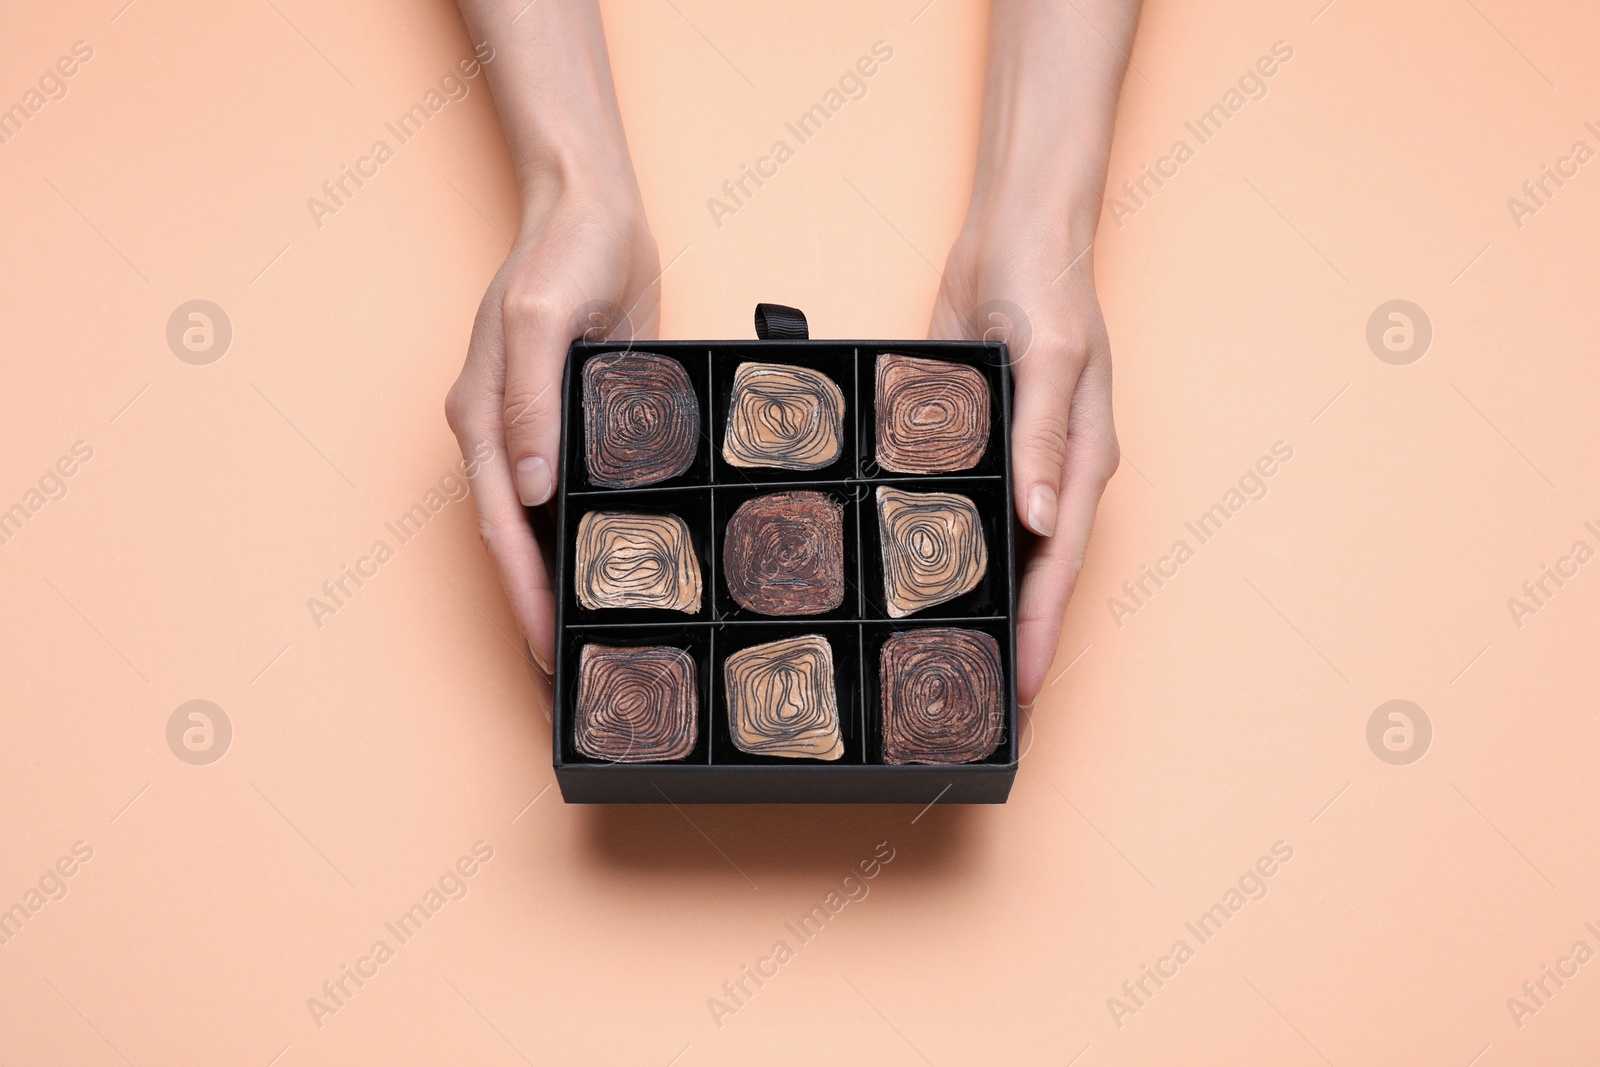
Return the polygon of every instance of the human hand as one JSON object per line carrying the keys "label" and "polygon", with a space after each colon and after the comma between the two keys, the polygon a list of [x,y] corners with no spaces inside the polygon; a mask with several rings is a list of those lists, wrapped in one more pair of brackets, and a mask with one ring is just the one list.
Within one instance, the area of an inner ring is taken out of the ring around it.
{"label": "human hand", "polygon": [[1120,459],[1111,405],[1111,362],[1107,334],[1094,287],[1092,252],[1122,79],[1137,20],[1139,0],[1084,0],[1064,6],[1049,0],[998,0],[990,6],[989,55],[974,188],[966,223],[951,250],[930,329],[933,337],[1003,339],[1010,346],[1013,382],[1013,481],[1017,516],[1034,536],[1027,539],[1018,611],[1017,691],[1024,706],[1034,702],[1054,655],[1064,612],[1080,573],[1098,502]]}
{"label": "human hand", "polygon": [[548,204],[530,204],[508,258],[493,279],[478,309],[463,370],[446,397],[446,416],[464,456],[484,455],[484,443],[494,451],[471,478],[482,537],[496,566],[517,623],[538,665],[548,674],[553,663],[555,590],[523,508],[546,505],[556,489],[564,365],[570,342],[578,338],[655,338],[659,315],[659,258],[629,171],[627,181],[581,192],[566,188]]}
{"label": "human hand", "polygon": [[459,0],[472,40],[487,43],[494,58],[485,68],[522,192],[524,217],[508,257],[492,281],[478,309],[463,370],[446,397],[446,416],[464,455],[476,461],[472,482],[482,537],[495,563],[515,618],[534,658],[548,675],[554,660],[554,590],[525,508],[545,506],[557,490],[563,369],[570,342],[578,338],[654,339],[658,327],[660,266],[631,161],[610,71],[601,17],[595,0],[531,5],[522,0]]}
{"label": "human hand", "polygon": [[1009,345],[1013,383],[1012,435],[1014,504],[1018,518],[1035,536],[1026,538],[1018,614],[1018,698],[1026,706],[1034,701],[1054,655],[1064,612],[1081,570],[1098,502],[1119,461],[1111,398],[1111,360],[1108,338],[1094,288],[1088,239],[1071,240],[1067,227],[1028,221],[1028,211],[975,214],[952,248],[929,332],[935,339],[1002,339]]}

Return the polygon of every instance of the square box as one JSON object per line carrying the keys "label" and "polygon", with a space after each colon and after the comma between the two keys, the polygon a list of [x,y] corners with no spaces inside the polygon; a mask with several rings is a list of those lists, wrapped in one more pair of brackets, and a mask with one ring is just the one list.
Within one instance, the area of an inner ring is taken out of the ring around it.
{"label": "square box", "polygon": [[[557,598],[553,765],[565,801],[578,803],[1004,803],[1017,771],[1015,676],[1016,585],[1010,470],[1010,378],[1005,346],[986,342],[785,341],[574,343],[568,355],[554,552]],[[889,634],[930,625],[969,627],[992,635],[1000,646],[1004,682],[1003,739],[995,752],[977,762],[949,766],[883,763],[878,655]],[[640,489],[600,490],[585,476],[580,373],[588,357],[630,348],[678,359],[707,392],[701,407],[705,446],[682,479]],[[689,759],[670,763],[606,763],[579,756],[572,740],[579,651],[589,640],[619,644],[667,644],[688,649],[698,666],[701,734]],[[726,522],[740,503],[766,493],[805,490],[827,493],[844,504],[845,598],[839,609],[819,616],[766,617],[739,606],[729,595],[721,568]],[[964,363],[984,373],[991,389],[991,444],[973,471],[929,476],[885,473],[873,464],[875,358],[885,352]],[[832,652],[844,750],[838,762],[753,755],[733,745],[722,672],[728,656],[742,648],[808,633],[825,635]],[[575,599],[572,574],[576,528],[586,510],[601,509],[670,511],[686,521],[702,570],[702,611],[693,617],[666,611],[586,610]],[[887,618],[874,491],[880,484],[911,492],[959,492],[971,498],[980,516],[990,565],[971,592],[901,620]],[[845,399],[844,448],[839,461],[815,472],[733,467],[720,457],[732,384],[739,363],[752,361],[807,366],[833,378]]]}

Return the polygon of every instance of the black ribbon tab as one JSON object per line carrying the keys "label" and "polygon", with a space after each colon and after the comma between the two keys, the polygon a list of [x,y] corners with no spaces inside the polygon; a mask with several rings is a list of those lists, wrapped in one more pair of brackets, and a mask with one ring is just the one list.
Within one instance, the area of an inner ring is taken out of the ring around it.
{"label": "black ribbon tab", "polygon": [[755,308],[754,319],[757,335],[760,340],[809,340],[809,328],[805,315],[798,309],[778,304],[758,303]]}

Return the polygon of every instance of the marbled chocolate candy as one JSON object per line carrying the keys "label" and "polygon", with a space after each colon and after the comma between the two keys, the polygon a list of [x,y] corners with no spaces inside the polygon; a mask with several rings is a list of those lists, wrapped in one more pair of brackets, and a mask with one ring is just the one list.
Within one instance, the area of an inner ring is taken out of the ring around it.
{"label": "marbled chocolate candy", "polygon": [[773,493],[748,500],[737,509],[726,525],[722,571],[731,597],[748,610],[775,616],[817,615],[834,610],[844,602],[843,504],[828,494],[811,491]]}
{"label": "marbled chocolate candy", "polygon": [[987,450],[990,431],[990,396],[988,382],[979,371],[967,365],[895,354],[881,354],[876,361],[876,461],[884,469],[898,473],[925,474],[968,470],[977,465]]}
{"label": "marbled chocolate candy", "polygon": [[575,593],[581,605],[592,610],[611,608],[660,608],[694,614],[700,610],[702,594],[701,572],[686,523],[677,515],[596,510],[583,515],[576,536],[574,578]]}
{"label": "marbled chocolate candy", "polygon": [[584,364],[582,373],[586,463],[591,483],[609,487],[639,487],[681,475],[694,462],[701,433],[699,404],[687,373],[677,360],[649,353],[629,351],[597,355]]}
{"label": "marbled chocolate candy", "polygon": [[955,764],[981,760],[996,751],[1003,734],[1005,697],[999,644],[989,633],[957,628],[927,628],[894,633],[883,644],[879,660],[884,762],[889,763]]}
{"label": "marbled chocolate candy", "polygon": [[966,496],[953,493],[912,493],[881,486],[876,491],[886,604],[890,617],[899,618],[955,598],[975,588],[983,578],[988,564],[985,536],[975,504]]}
{"label": "marbled chocolate candy", "polygon": [[777,364],[743,363],[736,370],[722,453],[725,460],[735,467],[767,467],[794,470],[813,470],[828,466],[839,458],[843,445],[844,400],[840,389],[828,375],[808,368]]}
{"label": "marbled chocolate candy", "polygon": [[831,647],[825,638],[817,635],[806,635],[753,646],[733,652],[723,664],[730,730],[736,746],[744,752],[774,756],[837,760],[843,753]]}
{"label": "marbled chocolate candy", "polygon": [[587,644],[581,650],[573,732],[575,748],[587,757],[615,762],[677,761],[692,753],[698,738],[696,668],[687,650],[669,646],[621,647]]}

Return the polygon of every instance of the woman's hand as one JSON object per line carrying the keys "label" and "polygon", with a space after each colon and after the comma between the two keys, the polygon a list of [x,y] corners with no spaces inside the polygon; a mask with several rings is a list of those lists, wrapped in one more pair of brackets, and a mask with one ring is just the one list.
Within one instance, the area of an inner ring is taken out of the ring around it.
{"label": "woman's hand", "polygon": [[545,505],[553,496],[558,472],[563,371],[569,344],[576,338],[654,338],[659,320],[658,253],[638,205],[586,198],[562,201],[529,214],[505,264],[494,278],[478,310],[464,367],[446,399],[446,416],[465,456],[486,442],[494,451],[472,479],[482,538],[496,564],[513,612],[537,662],[548,673],[553,662],[554,591],[523,508]]}
{"label": "woman's hand", "polygon": [[1018,518],[1035,535],[1027,547],[1019,606],[1017,688],[1022,704],[1034,702],[1053,658],[1064,612],[1081,569],[1098,502],[1120,456],[1113,422],[1110,348],[1094,285],[1092,253],[1120,86],[1137,18],[1139,0],[1086,0],[1064,5],[1052,0],[994,0],[976,178],[967,220],[950,253],[930,329],[933,337],[1002,339],[1010,345],[1014,386],[1013,441],[1014,504]]}
{"label": "woman's hand", "polygon": [[1034,701],[1055,651],[1063,615],[1082,566],[1098,502],[1120,459],[1111,409],[1111,353],[1092,278],[1092,253],[1060,231],[1052,232],[1017,220],[995,223],[979,219],[955,241],[929,332],[933,338],[1004,340],[1010,347],[1014,399],[1012,427],[1014,504],[1018,518],[1034,535],[1025,548],[1018,621],[1018,694],[1024,706]]}
{"label": "woman's hand", "polygon": [[554,590],[524,509],[548,504],[557,487],[564,364],[570,343],[577,338],[654,339],[658,326],[660,269],[618,113],[598,10],[593,0],[552,0],[533,6],[523,0],[460,0],[473,40],[489,44],[493,60],[484,62],[523,193],[523,219],[509,256],[492,281],[478,309],[463,370],[446,398],[446,415],[464,456],[479,459],[472,484],[483,536],[531,654],[548,674],[554,661]]}

